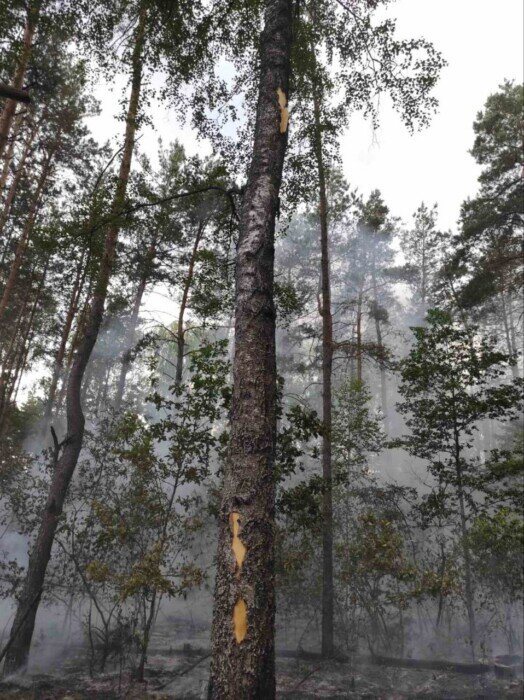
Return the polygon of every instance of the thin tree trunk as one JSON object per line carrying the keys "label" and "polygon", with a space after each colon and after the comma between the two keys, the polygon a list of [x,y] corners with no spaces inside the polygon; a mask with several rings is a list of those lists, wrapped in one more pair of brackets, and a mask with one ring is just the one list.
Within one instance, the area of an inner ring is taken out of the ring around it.
{"label": "thin tree trunk", "polygon": [[2,322],[18,277],[19,271],[24,259],[28,244],[33,231],[35,222],[43,192],[50,172],[54,156],[59,146],[60,140],[60,135],[59,133],[53,145],[49,151],[43,164],[36,190],[33,196],[28,216],[15,251],[15,256],[11,265],[10,272],[4,288],[0,302],[0,323]]}
{"label": "thin tree trunk", "polygon": [[518,349],[519,347],[516,338],[515,324],[513,310],[513,303],[510,292],[507,295],[507,305],[509,328],[510,336],[515,356],[516,363],[512,368],[513,376],[516,378],[520,377],[520,371],[518,361]]}
{"label": "thin tree trunk", "polygon": [[476,623],[474,609],[474,597],[472,577],[472,569],[470,552],[467,540],[468,535],[462,472],[461,451],[459,437],[457,429],[455,429],[455,467],[457,479],[457,491],[459,506],[461,541],[464,559],[464,581],[465,587],[466,607],[468,616],[470,651],[472,660],[475,660],[476,652]]}
{"label": "thin tree trunk", "polygon": [[[21,379],[27,363],[31,342],[31,334],[37,309],[45,283],[49,262],[49,257],[48,257],[41,275],[32,306],[22,334],[18,332],[15,335],[15,339],[19,338],[19,344],[15,354],[16,361],[14,365],[14,372],[11,378],[9,386],[2,399],[0,414],[0,435],[2,434],[5,423],[6,411],[11,402],[16,400],[17,395]],[[31,285],[29,285],[29,295],[31,290]]]}
{"label": "thin tree trunk", "polygon": [[194,243],[189,263],[188,272],[185,281],[179,312],[177,328],[177,359],[175,379],[177,386],[182,382],[183,365],[185,342],[184,317],[187,306],[188,298],[194,274],[194,268],[199,245],[205,228],[205,223],[201,221],[199,225],[196,237]]}
{"label": "thin tree trunk", "polygon": [[[140,661],[137,670],[137,680],[143,683],[148,647],[152,629],[161,601],[161,595],[159,599],[155,588],[152,597],[149,613],[144,630],[143,640],[142,638]],[[185,341],[183,332],[179,333],[183,330],[185,303],[182,304],[178,322],[177,349],[177,358],[175,372],[175,386],[180,386],[183,374],[184,352],[184,347]],[[174,504],[179,482],[179,478],[182,472],[183,465],[183,461],[177,463],[178,469],[165,514],[160,539],[161,546],[164,547],[167,537],[167,533],[169,522]],[[187,302],[187,295],[185,293],[190,287],[196,252],[203,229],[203,225],[199,227],[190,263],[190,271],[186,279],[186,283],[184,289],[184,295]]]}
{"label": "thin tree trunk", "polygon": [[114,404],[116,411],[120,409],[125,387],[127,375],[130,367],[131,362],[132,350],[134,345],[136,329],[141,305],[146,286],[151,274],[152,265],[156,254],[156,238],[152,242],[147,252],[142,275],[140,279],[135,298],[132,311],[124,337],[124,350]]}
{"label": "thin tree trunk", "polygon": [[225,470],[220,512],[212,644],[211,675],[209,697],[215,700],[273,699],[275,694],[274,631],[275,602],[274,541],[275,494],[274,465],[276,430],[276,381],[274,283],[274,235],[283,165],[287,143],[287,108],[292,38],[292,0],[265,0],[265,26],[261,36],[260,59],[260,77],[253,154],[242,204],[236,271],[235,348],[233,367],[233,389],[230,454]]}
{"label": "thin tree trunk", "polygon": [[[0,235],[3,231],[6,223],[9,217],[12,205],[21,179],[24,171],[26,161],[31,151],[32,146],[37,133],[38,133],[38,126],[34,126],[28,137],[19,161],[17,165],[15,174],[12,179],[5,200],[0,218]],[[7,250],[7,246],[4,250],[4,256]]]}
{"label": "thin tree trunk", "polygon": [[[27,17],[22,44],[21,50],[11,87],[19,91],[23,86],[29,60],[32,49],[32,45],[34,34],[39,16],[41,4],[41,0],[34,0],[29,7]],[[17,101],[8,97],[5,103],[4,108],[0,116],[0,159],[4,158],[4,153],[7,146],[12,123],[15,113],[17,105]]]}
{"label": "thin tree trunk", "polygon": [[357,308],[356,330],[357,344],[356,350],[357,360],[357,380],[362,383],[363,375],[363,359],[362,336],[362,293],[360,292],[358,297]]}
{"label": "thin tree trunk", "polygon": [[26,317],[26,312],[31,294],[32,284],[32,272],[31,274],[31,283],[27,285],[19,314],[10,337],[9,343],[0,355],[1,364],[0,381],[0,414],[2,423],[3,423],[6,406],[6,399],[8,395],[11,376],[15,365],[19,347],[19,343],[22,333],[21,333]]}
{"label": "thin tree trunk", "polygon": [[[77,316],[77,325],[68,351],[64,370],[62,373],[62,381],[56,402],[56,410],[58,411],[64,402],[67,388],[67,383],[66,379],[69,375],[75,354],[80,344],[81,339],[84,335],[89,311],[89,300],[91,299],[94,280],[91,276],[81,312]],[[86,381],[86,377],[84,377],[83,384],[85,388]]]}
{"label": "thin tree trunk", "polygon": [[83,376],[98,335],[103,316],[108,287],[114,261],[119,230],[118,215],[124,204],[135,141],[136,125],[142,76],[142,53],[146,22],[145,3],[141,10],[135,37],[132,59],[132,74],[131,91],[126,121],[126,132],[119,175],[112,210],[115,219],[109,226],[84,334],[74,360],[69,377],[67,393],[67,435],[62,447],[62,453],[55,464],[48,495],[35,543],[31,552],[27,571],[11,633],[17,632],[6,659],[5,672],[10,673],[18,670],[27,664],[38,606],[34,606],[27,611],[37,591],[42,589],[56,530],[71,479],[75,470],[83,440],[85,420],[80,399]]}
{"label": "thin tree trunk", "polygon": [[83,251],[78,267],[63,328],[62,329],[60,343],[56,354],[52,377],[44,417],[44,425],[45,427],[51,418],[57,389],[59,380],[63,373],[63,367],[66,350],[74,318],[77,312],[79,301],[85,281],[89,265],[90,255],[85,261],[85,251]]}
{"label": "thin tree trunk", "polygon": [[379,364],[381,388],[381,406],[383,415],[384,427],[387,433],[388,425],[388,410],[387,387],[387,380],[384,363],[384,355],[385,351],[383,343],[381,323],[378,314],[379,307],[378,300],[378,294],[376,274],[376,231],[374,231],[374,238],[372,258],[372,278],[373,292],[374,314],[375,327],[377,344],[377,348],[379,355]]}
{"label": "thin tree trunk", "polygon": [[15,150],[15,146],[18,135],[22,126],[24,113],[21,109],[15,116],[13,129],[7,150],[4,157],[4,163],[0,177],[0,197],[2,197],[5,189],[9,173]]}
{"label": "thin tree trunk", "polygon": [[[501,290],[500,295],[502,311],[502,316],[507,347],[509,356],[514,357],[516,349],[513,344],[510,331],[509,318],[506,301],[506,293]],[[518,377],[518,368],[515,363],[512,367],[512,373],[515,378]]]}
{"label": "thin tree trunk", "polygon": [[333,322],[331,304],[328,211],[325,171],[322,148],[320,98],[315,90],[314,99],[314,118],[315,136],[314,147],[319,187],[319,208],[321,259],[321,287],[322,345],[322,415],[323,423],[322,446],[322,469],[323,483],[322,506],[322,542],[323,564],[322,589],[321,653],[325,657],[332,657],[334,653],[334,592],[333,569],[333,515],[332,492],[332,375],[333,353]]}

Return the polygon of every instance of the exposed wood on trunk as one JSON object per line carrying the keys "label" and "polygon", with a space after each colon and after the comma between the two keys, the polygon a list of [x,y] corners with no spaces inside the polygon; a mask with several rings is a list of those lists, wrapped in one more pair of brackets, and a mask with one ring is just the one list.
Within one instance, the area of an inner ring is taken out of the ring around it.
{"label": "exposed wood on trunk", "polygon": [[[39,16],[41,5],[41,0],[33,0],[28,10],[26,24],[20,52],[11,89],[19,93],[23,86],[30,56],[32,49],[33,39]],[[4,154],[8,141],[12,123],[15,114],[17,103],[17,99],[12,97],[8,97],[0,117],[0,159],[4,157]]]}
{"label": "exposed wood on trunk", "polygon": [[28,659],[38,606],[34,605],[28,610],[37,593],[43,586],[56,530],[72,476],[75,470],[83,441],[85,420],[81,403],[81,392],[83,376],[98,335],[103,316],[108,287],[114,261],[119,230],[117,214],[122,208],[125,199],[135,141],[136,125],[142,77],[142,51],[145,33],[147,10],[143,4],[135,36],[132,58],[132,70],[131,91],[127,113],[124,146],[113,206],[114,221],[108,227],[102,256],[84,333],[74,358],[69,377],[67,392],[67,435],[61,447],[62,451],[54,466],[49,492],[36,539],[30,554],[28,567],[11,633],[16,635],[5,661],[5,672],[11,673],[25,666]]}
{"label": "exposed wood on trunk", "polygon": [[[219,537],[212,637],[212,655],[209,697],[215,700],[258,698],[270,700],[275,697],[274,624],[275,607],[274,538],[275,493],[274,468],[276,429],[276,382],[274,282],[274,233],[287,137],[287,111],[279,100],[279,89],[288,99],[292,29],[292,0],[265,0],[265,27],[261,35],[259,89],[253,153],[242,203],[236,265],[235,351],[233,367],[233,389],[230,454],[225,469],[219,521]],[[233,553],[230,517],[233,512],[239,515],[239,536],[246,550],[242,568],[238,569]],[[245,636],[239,641],[238,629],[233,618],[234,609],[241,600],[246,605]]]}

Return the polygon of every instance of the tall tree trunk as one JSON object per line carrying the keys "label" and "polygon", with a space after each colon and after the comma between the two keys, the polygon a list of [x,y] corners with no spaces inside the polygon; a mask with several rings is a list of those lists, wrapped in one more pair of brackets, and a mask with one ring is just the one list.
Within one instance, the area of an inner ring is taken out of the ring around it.
{"label": "tall tree trunk", "polygon": [[[16,168],[16,171],[10,183],[9,189],[6,196],[1,214],[0,215],[0,234],[2,233],[9,216],[14,199],[21,179],[24,172],[26,160],[31,152],[32,146],[37,133],[38,133],[38,127],[36,124],[31,130],[26,141],[25,145]],[[4,256],[7,251],[7,245],[3,252]]]}
{"label": "tall tree trunk", "polygon": [[319,188],[319,208],[321,259],[321,298],[322,334],[322,415],[323,423],[322,446],[322,466],[323,484],[322,507],[322,543],[323,560],[322,593],[321,649],[323,657],[332,657],[334,652],[334,592],[333,569],[333,516],[332,493],[332,375],[333,353],[333,322],[331,304],[328,211],[325,171],[323,152],[320,98],[315,87],[314,101],[314,126],[315,130],[314,147]]}
{"label": "tall tree trunk", "polygon": [[56,530],[71,479],[75,470],[83,440],[85,420],[80,399],[83,376],[98,335],[103,316],[108,287],[114,261],[119,230],[118,216],[124,204],[135,141],[137,115],[142,77],[142,55],[147,15],[144,3],[141,10],[135,37],[132,58],[132,72],[131,91],[126,120],[126,132],[118,180],[112,208],[114,219],[108,227],[102,256],[84,334],[74,359],[69,378],[67,392],[67,435],[62,447],[62,452],[54,467],[48,496],[35,542],[30,555],[27,572],[11,632],[12,643],[5,662],[5,672],[11,673],[25,666],[28,659],[38,606]]}
{"label": "tall tree trunk", "polygon": [[461,450],[458,428],[455,428],[455,467],[457,479],[457,491],[459,507],[461,542],[464,559],[464,573],[465,595],[466,608],[468,617],[470,652],[473,661],[475,660],[476,652],[476,623],[474,609],[474,598],[471,557],[470,551],[467,538],[468,534],[463,481]]}
{"label": "tall tree trunk", "polygon": [[17,138],[22,126],[24,114],[24,110],[20,110],[16,115],[9,144],[4,157],[4,162],[0,176],[0,197],[2,197],[5,189],[8,178],[11,165],[15,151],[15,146]]}
{"label": "tall tree trunk", "polygon": [[193,247],[189,263],[188,272],[185,280],[182,297],[180,305],[177,329],[177,359],[175,379],[177,385],[180,385],[182,378],[185,342],[184,318],[191,286],[194,274],[194,270],[198,249],[205,227],[205,222],[201,221],[198,228]]}
{"label": "tall tree trunk", "polygon": [[[20,54],[18,60],[12,85],[13,89],[20,90],[23,86],[28,64],[32,48],[33,39],[39,16],[41,5],[41,0],[34,0],[29,7],[27,17]],[[12,123],[16,111],[17,101],[13,99],[8,98],[0,115],[0,159],[3,158],[7,146]]]}
{"label": "tall tree trunk", "polygon": [[90,256],[88,255],[86,260],[85,249],[82,253],[81,258],[77,267],[77,271],[61,335],[59,347],[56,353],[51,382],[44,417],[44,427],[46,427],[52,415],[58,383],[63,374],[65,354],[75,314],[77,313],[79,301],[83,288],[89,265]]}
{"label": "tall tree trunk", "polygon": [[135,340],[136,327],[138,322],[139,313],[147,283],[151,275],[152,266],[156,253],[156,239],[154,239],[148,249],[144,263],[144,268],[140,279],[136,293],[132,311],[124,337],[124,349],[114,403],[116,411],[120,409],[125,387],[127,375],[130,367],[133,347]]}
{"label": "tall tree trunk", "polygon": [[[69,375],[73,360],[78,349],[85,332],[87,320],[90,308],[89,301],[91,299],[93,286],[95,281],[91,276],[87,289],[81,311],[77,316],[76,328],[67,354],[65,365],[62,375],[62,380],[55,406],[57,411],[63,405],[67,389],[67,383],[66,379]],[[82,383],[85,387],[87,372]]]}
{"label": "tall tree trunk", "polygon": [[0,324],[2,322],[18,277],[19,271],[24,259],[27,248],[34,226],[43,192],[52,167],[53,159],[59,147],[61,135],[59,133],[53,145],[49,151],[43,164],[41,172],[36,189],[32,199],[28,216],[16,248],[14,258],[11,266],[9,275],[4,288],[0,302]]}
{"label": "tall tree trunk", "polygon": [[4,347],[0,347],[0,363],[1,367],[0,376],[0,416],[4,416],[12,373],[15,365],[26,316],[26,311],[29,305],[32,289],[33,274],[31,271],[30,282],[24,291],[19,313],[16,322],[11,330],[9,341],[5,343]]}
{"label": "tall tree trunk", "polygon": [[274,466],[276,431],[276,381],[274,284],[274,232],[287,139],[288,114],[287,109],[292,38],[292,0],[265,0],[265,26],[261,36],[260,59],[260,77],[253,154],[242,204],[239,239],[236,262],[235,353],[233,364],[233,389],[230,454],[225,470],[219,521],[219,534],[212,641],[212,655],[209,697],[215,700],[273,699],[275,694],[274,633],[275,599],[274,562],[275,493]]}
{"label": "tall tree trunk", "polygon": [[34,334],[33,327],[36,314],[41,298],[41,294],[44,288],[50,259],[48,255],[37,288],[34,294],[34,298],[27,320],[24,316],[32,290],[33,278],[29,284],[27,293],[24,299],[24,305],[17,324],[17,328],[13,334],[13,339],[16,345],[11,354],[11,358],[7,362],[9,368],[8,373],[8,385],[5,385],[3,372],[0,382],[0,436],[3,432],[8,407],[16,398],[20,384],[27,362],[31,345],[31,339]]}
{"label": "tall tree trunk", "polygon": [[[514,358],[516,350],[514,346],[510,331],[509,317],[506,299],[506,293],[503,289],[500,293],[502,316],[508,354]],[[512,373],[515,378],[518,377],[518,368],[515,363],[512,367]]]}
{"label": "tall tree trunk", "polygon": [[381,388],[381,406],[383,415],[384,427],[387,433],[388,425],[388,410],[387,387],[387,380],[385,368],[384,357],[385,350],[383,342],[382,331],[380,320],[378,316],[379,307],[378,298],[378,292],[376,268],[376,231],[374,231],[374,239],[372,258],[372,279],[373,293],[374,315],[375,328],[377,344],[377,348],[379,355],[379,364]]}
{"label": "tall tree trunk", "polygon": [[507,299],[507,306],[509,329],[510,336],[515,356],[516,364],[512,368],[513,376],[516,378],[520,377],[520,371],[518,361],[518,352],[519,346],[516,337],[515,323],[513,309],[513,303],[511,293],[507,293],[506,297]]}
{"label": "tall tree trunk", "polygon": [[357,306],[356,331],[356,345],[357,367],[357,380],[362,383],[363,375],[363,358],[362,335],[362,292],[360,292],[358,297]]}
{"label": "tall tree trunk", "polygon": [[[188,293],[191,285],[198,246],[204,229],[205,223],[201,222],[195,240],[184,287],[177,327],[177,357],[175,369],[175,386],[179,387],[182,381],[183,374],[185,339],[184,330],[184,315],[187,304]],[[152,595],[149,612],[144,629],[141,645],[140,659],[136,674],[138,682],[143,682],[148,649],[152,629],[160,607],[162,594],[158,595],[158,589],[154,588]],[[177,463],[177,471],[164,519],[161,532],[160,543],[162,548],[166,545],[168,527],[174,504],[180,477],[184,466],[183,459]]]}

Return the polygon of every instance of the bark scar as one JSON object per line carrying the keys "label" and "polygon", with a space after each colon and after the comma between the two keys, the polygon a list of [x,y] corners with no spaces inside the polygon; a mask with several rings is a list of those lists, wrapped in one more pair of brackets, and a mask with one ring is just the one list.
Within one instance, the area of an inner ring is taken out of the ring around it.
{"label": "bark scar", "polygon": [[[229,516],[229,523],[232,534],[232,549],[235,557],[236,565],[236,578],[240,577],[241,571],[246,554],[246,548],[239,536],[240,530],[240,513],[236,512],[231,512]],[[245,601],[240,597],[234,606],[233,615],[233,623],[235,638],[237,643],[241,643],[244,639],[247,633],[247,607]]]}
{"label": "bark scar", "polygon": [[287,105],[287,97],[284,91],[278,86],[277,91],[278,101],[280,109],[281,116],[280,125],[280,133],[284,134],[287,130],[289,118],[289,113]]}
{"label": "bark scar", "polygon": [[247,551],[245,546],[239,537],[240,527],[240,514],[237,512],[231,512],[229,518],[229,523],[233,537],[232,542],[232,549],[235,556],[236,566],[236,576],[239,577]]}
{"label": "bark scar", "polygon": [[241,643],[247,635],[247,607],[245,601],[240,597],[234,607],[233,616],[233,622],[236,642]]}

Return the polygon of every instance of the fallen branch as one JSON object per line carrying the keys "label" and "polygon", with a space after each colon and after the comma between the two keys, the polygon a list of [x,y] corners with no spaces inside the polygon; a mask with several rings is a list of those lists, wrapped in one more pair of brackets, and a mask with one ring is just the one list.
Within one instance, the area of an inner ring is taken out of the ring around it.
{"label": "fallen branch", "polygon": [[491,665],[480,663],[462,663],[442,660],[408,659],[376,655],[371,656],[372,663],[376,665],[403,668],[409,668],[435,670],[473,675],[487,673],[493,669]]}

